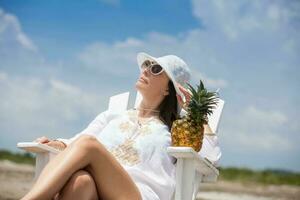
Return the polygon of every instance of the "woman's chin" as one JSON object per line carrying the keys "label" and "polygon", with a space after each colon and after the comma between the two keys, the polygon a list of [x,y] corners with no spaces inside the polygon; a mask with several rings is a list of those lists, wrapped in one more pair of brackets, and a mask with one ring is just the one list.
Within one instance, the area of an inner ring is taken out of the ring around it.
{"label": "woman's chin", "polygon": [[138,81],[135,86],[135,87],[140,93],[144,93],[142,92],[146,90],[145,85]]}
{"label": "woman's chin", "polygon": [[135,85],[136,88],[139,89],[137,88],[142,88],[143,87],[143,83],[139,81],[137,81]]}

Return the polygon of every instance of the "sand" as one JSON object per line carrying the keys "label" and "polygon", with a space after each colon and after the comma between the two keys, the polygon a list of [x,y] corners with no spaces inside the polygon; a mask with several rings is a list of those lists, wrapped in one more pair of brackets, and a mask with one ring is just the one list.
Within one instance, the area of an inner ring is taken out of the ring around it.
{"label": "sand", "polygon": [[32,186],[33,182],[34,171],[34,167],[30,165],[18,164],[13,163],[9,161],[0,161],[0,200],[13,200],[20,199],[29,189]]}
{"label": "sand", "polygon": [[[236,183],[224,181],[218,181],[217,183],[203,184],[202,190],[197,194],[197,200],[293,200],[300,199],[300,187],[294,186],[278,186],[270,185],[266,186],[255,184],[246,184]],[[16,200],[21,198],[31,187],[33,183],[34,167],[29,165],[20,164],[16,164],[9,161],[0,161],[0,200]]]}
{"label": "sand", "polygon": [[300,200],[300,186],[275,185],[249,184],[245,184],[233,182],[223,181],[218,181],[217,183],[209,184],[203,184],[202,190],[198,194],[196,199],[207,200]]}

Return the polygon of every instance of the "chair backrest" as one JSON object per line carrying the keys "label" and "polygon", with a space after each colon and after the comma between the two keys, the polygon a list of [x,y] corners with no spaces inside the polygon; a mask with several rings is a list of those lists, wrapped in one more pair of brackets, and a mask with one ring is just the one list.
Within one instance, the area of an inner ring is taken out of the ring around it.
{"label": "chair backrest", "polygon": [[134,107],[135,108],[137,108],[142,100],[142,94],[141,96],[140,92],[137,91],[136,96]]}
{"label": "chair backrest", "polygon": [[[123,111],[127,109],[128,107],[129,96],[129,92],[124,92],[126,93],[123,93],[110,97],[108,109],[114,111]],[[225,102],[224,100],[220,99],[219,100],[212,114],[208,116],[208,123],[213,133],[217,133],[218,131],[218,127],[221,117],[222,112]],[[135,101],[134,108],[137,108],[140,103],[142,99],[142,95],[138,92],[137,91]]]}
{"label": "chair backrest", "polygon": [[115,111],[124,111],[126,110],[128,106],[129,96],[129,92],[124,92],[126,93],[123,93],[110,97],[109,102],[108,110]]}
{"label": "chair backrest", "polygon": [[217,133],[218,132],[218,128],[221,117],[222,112],[224,107],[225,101],[221,99],[220,98],[216,106],[211,115],[208,115],[208,123],[213,133]]}
{"label": "chair backrest", "polygon": [[[117,111],[122,111],[127,109],[128,108],[129,96],[129,92],[124,92],[110,97],[109,101],[108,110]],[[135,101],[134,108],[137,108],[140,103],[142,99],[142,95],[138,92],[136,92],[136,96]]]}

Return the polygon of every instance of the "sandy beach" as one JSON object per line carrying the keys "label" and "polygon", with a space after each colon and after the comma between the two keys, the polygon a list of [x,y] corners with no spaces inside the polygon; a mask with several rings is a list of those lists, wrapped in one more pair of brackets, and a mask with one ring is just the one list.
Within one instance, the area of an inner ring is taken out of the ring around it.
{"label": "sandy beach", "polygon": [[[197,200],[295,200],[300,199],[300,187],[294,186],[278,186],[272,185],[264,186],[256,184],[245,184],[222,181],[218,181],[217,183],[207,184],[203,184],[202,190],[197,194]],[[23,196],[29,189],[33,185],[34,167],[30,165],[18,164],[8,161],[0,161],[0,200],[16,200]]]}

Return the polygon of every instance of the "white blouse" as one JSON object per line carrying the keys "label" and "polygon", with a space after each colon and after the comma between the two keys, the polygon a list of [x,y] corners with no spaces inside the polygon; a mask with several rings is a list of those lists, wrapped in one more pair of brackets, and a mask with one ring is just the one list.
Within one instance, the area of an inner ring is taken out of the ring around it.
{"label": "white blouse", "polygon": [[144,200],[168,200],[172,197],[175,187],[175,167],[174,163],[175,159],[167,154],[167,147],[171,145],[171,137],[167,126],[160,121],[157,117],[144,118],[142,122],[138,123],[138,114],[137,110],[128,110],[121,113],[114,113],[110,111],[106,111],[101,113],[90,123],[88,127],[78,134],[68,140],[64,139],[59,139],[68,145],[82,134],[95,136],[114,156],[129,174],[139,189]]}
{"label": "white blouse", "polygon": [[[131,177],[139,189],[144,200],[171,200],[175,187],[175,159],[167,154],[167,147],[171,145],[171,136],[167,126],[160,121],[157,117],[144,118],[142,122],[138,122],[138,111],[132,109],[126,111],[117,113],[108,110],[101,113],[92,121],[86,129],[69,139],[57,139],[68,145],[81,135],[85,134],[94,136],[110,151],[128,173]],[[208,158],[213,164],[217,164],[221,156],[221,152],[218,143],[217,136],[204,135],[203,145],[199,155]]]}

